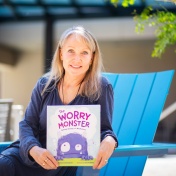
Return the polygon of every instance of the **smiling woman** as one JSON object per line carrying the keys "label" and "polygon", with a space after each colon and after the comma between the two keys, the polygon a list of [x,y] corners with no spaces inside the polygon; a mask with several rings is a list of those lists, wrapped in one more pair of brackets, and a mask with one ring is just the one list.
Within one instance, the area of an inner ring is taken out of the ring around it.
{"label": "smiling woman", "polygon": [[81,37],[75,35],[71,35],[66,41],[66,42],[61,49],[61,59],[63,62],[63,66],[68,66],[72,68],[77,69],[84,68],[85,66],[85,71],[83,71],[84,75],[86,70],[87,71],[88,70],[90,65],[91,65],[91,62],[93,55],[92,51],[89,48],[86,43],[84,43],[81,39]]}
{"label": "smiling woman", "polygon": [[[59,85],[58,89],[60,89],[60,97],[62,97],[62,100],[64,104],[68,104],[71,100],[75,98],[75,95],[79,94],[80,89],[83,85],[82,83],[84,79],[86,73],[91,65],[93,54],[89,48],[88,47],[86,43],[81,40],[81,36],[74,35],[70,35],[66,40],[62,48],[60,48],[60,56],[63,63],[63,65],[65,72],[63,80],[61,83],[62,87]],[[71,80],[74,80],[71,85]],[[64,100],[64,96],[61,95],[66,95]]]}
{"label": "smiling woman", "polygon": [[[102,68],[102,59],[99,47],[97,42],[95,38],[91,33],[80,26],[79,26],[68,29],[64,32],[61,37],[56,50],[52,63],[52,67],[50,77],[43,91],[45,91],[49,85],[53,77],[60,82],[58,85],[58,89],[60,90],[60,97],[62,97],[61,95],[66,94],[71,98],[65,103],[69,103],[78,93],[82,96],[88,96],[91,101],[96,100],[100,97],[101,91],[100,80]],[[62,92],[62,88],[64,90],[68,88],[68,92]]]}
{"label": "smiling woman", "polygon": [[[21,176],[40,176],[38,175],[46,176],[48,175],[53,176],[57,175],[68,176],[75,176],[78,167],[61,167],[56,159],[46,148],[46,127],[47,105],[101,105],[101,144],[95,161],[93,167],[95,169],[99,169],[106,165],[109,158],[113,152],[115,147],[117,147],[117,139],[112,129],[111,122],[112,124],[113,104],[113,91],[112,86],[107,79],[101,76],[102,60],[98,43],[91,33],[82,27],[77,26],[69,29],[64,32],[59,42],[52,61],[51,71],[47,74],[40,78],[33,90],[31,98],[25,114],[24,120],[21,121],[19,125],[19,131],[20,135],[18,140],[14,143],[0,155],[0,164],[1,176],[12,176],[16,175]],[[89,117],[89,114],[79,114],[76,110],[73,114],[67,114],[67,123],[57,124],[62,126],[73,125],[84,127],[90,125],[87,121]],[[80,122],[80,118],[84,119],[84,121]],[[61,118],[66,118],[66,116],[62,116]]]}

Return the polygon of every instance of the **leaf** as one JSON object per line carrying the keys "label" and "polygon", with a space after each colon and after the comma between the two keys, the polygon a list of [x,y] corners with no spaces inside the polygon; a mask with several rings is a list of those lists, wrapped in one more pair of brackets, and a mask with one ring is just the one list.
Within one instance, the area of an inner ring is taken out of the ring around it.
{"label": "leaf", "polygon": [[142,33],[145,29],[146,26],[152,27],[156,27],[155,31],[156,39],[154,46],[153,52],[152,53],[152,57],[158,57],[160,58],[161,56],[169,46],[175,44],[176,42],[176,14],[166,11],[158,11],[151,13],[152,12],[152,8],[148,7],[149,8],[144,9],[142,13],[139,15],[136,14],[134,20],[137,22],[135,27],[135,31],[138,33]]}
{"label": "leaf", "polygon": [[[130,5],[134,5],[135,1],[136,0],[122,0],[121,3],[123,7],[129,7]],[[117,5],[119,2],[119,0],[110,0],[110,1],[113,5],[117,6]]]}
{"label": "leaf", "polygon": [[[137,33],[141,33],[144,32],[145,28],[148,27],[155,27],[155,33],[156,39],[153,50],[152,55],[152,57],[158,57],[160,58],[161,56],[170,45],[176,44],[176,14],[171,12],[167,11],[167,9],[163,7],[163,9],[154,11],[152,7],[151,6],[147,6],[141,13],[142,14],[137,14],[137,12],[135,9],[133,13],[134,17],[134,21],[136,22],[135,28],[135,32]],[[134,5],[135,1],[136,0],[122,0],[122,2],[121,2],[123,7],[127,7],[131,5]],[[119,0],[110,0],[111,3],[119,3]],[[176,0],[165,0],[163,1],[168,1],[176,3]]]}

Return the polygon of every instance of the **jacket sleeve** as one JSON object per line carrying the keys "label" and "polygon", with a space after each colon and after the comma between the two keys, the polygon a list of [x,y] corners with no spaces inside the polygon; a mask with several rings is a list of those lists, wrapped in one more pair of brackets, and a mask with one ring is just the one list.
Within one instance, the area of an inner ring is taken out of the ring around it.
{"label": "jacket sleeve", "polygon": [[41,79],[40,79],[35,86],[32,92],[31,99],[29,103],[25,113],[24,118],[19,124],[19,133],[20,145],[19,152],[21,157],[25,164],[29,165],[33,165],[34,163],[34,162],[28,154],[30,149],[34,146],[40,146],[41,148],[41,145],[37,138],[38,138],[39,128],[39,117],[42,99],[41,94],[42,88]]}
{"label": "jacket sleeve", "polygon": [[118,141],[116,136],[113,131],[112,126],[112,120],[114,104],[114,94],[112,86],[104,77],[104,81],[102,81],[102,89],[101,96],[99,100],[99,104],[101,105],[101,142],[105,137],[110,136],[112,136],[114,138],[118,146]]}

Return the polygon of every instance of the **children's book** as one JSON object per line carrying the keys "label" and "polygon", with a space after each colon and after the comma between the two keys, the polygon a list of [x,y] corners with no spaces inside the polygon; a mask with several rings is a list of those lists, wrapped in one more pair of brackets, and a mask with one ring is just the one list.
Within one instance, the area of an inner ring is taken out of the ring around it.
{"label": "children's book", "polygon": [[52,106],[47,106],[47,148],[53,155],[59,163],[60,166],[92,166],[97,156],[100,144],[100,105],[56,105]]}

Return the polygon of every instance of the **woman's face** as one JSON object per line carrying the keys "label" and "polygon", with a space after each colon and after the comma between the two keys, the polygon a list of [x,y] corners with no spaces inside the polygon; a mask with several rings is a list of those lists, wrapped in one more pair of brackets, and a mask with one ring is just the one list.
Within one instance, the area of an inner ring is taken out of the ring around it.
{"label": "woman's face", "polygon": [[73,76],[84,76],[91,64],[93,55],[91,50],[80,36],[78,36],[72,35],[68,37],[64,43],[63,47],[61,49],[60,55],[61,59],[63,62],[63,66],[65,70],[65,74],[69,74]]}

